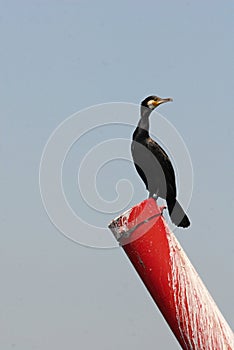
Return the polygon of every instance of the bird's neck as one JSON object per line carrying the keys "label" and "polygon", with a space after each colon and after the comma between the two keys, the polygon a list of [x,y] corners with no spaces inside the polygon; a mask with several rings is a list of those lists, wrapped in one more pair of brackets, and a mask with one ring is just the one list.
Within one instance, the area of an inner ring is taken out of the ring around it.
{"label": "bird's neck", "polygon": [[138,129],[138,133],[144,134],[147,138],[149,135],[149,117],[152,111],[148,108],[142,107],[141,110],[141,117],[138,124],[137,129]]}

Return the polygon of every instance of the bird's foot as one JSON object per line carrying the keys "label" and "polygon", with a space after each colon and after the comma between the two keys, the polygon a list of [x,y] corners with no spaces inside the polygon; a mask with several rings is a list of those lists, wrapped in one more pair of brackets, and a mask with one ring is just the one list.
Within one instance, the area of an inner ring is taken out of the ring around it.
{"label": "bird's foot", "polygon": [[163,211],[168,208],[164,205],[165,206],[160,206],[159,208],[161,212],[161,215],[163,215]]}
{"label": "bird's foot", "polygon": [[159,198],[158,193],[150,193],[148,198],[153,198],[156,202],[158,198],[158,196]]}
{"label": "bird's foot", "polygon": [[155,201],[158,199],[158,194],[153,194],[153,199],[154,197]]}

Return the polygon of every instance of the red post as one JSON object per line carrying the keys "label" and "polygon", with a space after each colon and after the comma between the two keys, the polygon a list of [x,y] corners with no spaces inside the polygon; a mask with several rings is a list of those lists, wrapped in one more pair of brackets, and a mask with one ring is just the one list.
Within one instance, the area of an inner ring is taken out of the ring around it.
{"label": "red post", "polygon": [[154,199],[148,199],[137,205],[126,212],[118,218],[112,221],[109,227],[122,246],[151,295],[179,342],[182,348],[188,350],[234,350],[234,337],[232,331],[220,312],[216,305],[194,268],[174,235],[169,229],[165,221],[162,216],[162,208],[158,207]]}

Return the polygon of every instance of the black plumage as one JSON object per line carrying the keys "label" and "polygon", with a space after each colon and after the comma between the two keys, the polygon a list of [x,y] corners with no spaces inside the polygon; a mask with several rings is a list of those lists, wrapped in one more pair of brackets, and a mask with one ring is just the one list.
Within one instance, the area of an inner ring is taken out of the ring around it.
{"label": "black plumage", "polygon": [[133,134],[132,144],[131,147],[132,155],[136,169],[146,186],[146,187],[149,192],[149,197],[153,197],[155,198],[160,197],[166,200],[168,209],[172,222],[178,226],[183,227],[187,227],[190,225],[190,221],[179,203],[176,199],[176,185],[174,169],[167,154],[158,143],[151,138],[149,134],[149,117],[152,111],[159,105],[172,100],[171,98],[164,99],[154,96],[150,96],[141,102],[141,118]]}

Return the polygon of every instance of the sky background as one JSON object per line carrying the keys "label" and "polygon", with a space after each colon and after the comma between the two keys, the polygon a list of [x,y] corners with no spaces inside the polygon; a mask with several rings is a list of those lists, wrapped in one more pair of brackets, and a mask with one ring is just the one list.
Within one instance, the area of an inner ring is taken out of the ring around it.
{"label": "sky background", "polygon": [[[177,230],[176,235],[232,329],[234,329],[234,283],[233,274],[234,252],[233,220],[234,198],[234,165],[233,160],[234,138],[233,105],[234,83],[234,1],[184,1],[94,1],[58,0],[0,1],[0,33],[1,43],[0,66],[1,70],[0,89],[1,136],[0,141],[1,169],[1,216],[0,272],[1,276],[0,307],[0,349],[44,349],[91,349],[116,350],[120,348],[136,350],[153,346],[157,349],[179,349],[177,342],[121,249],[91,249],[72,242],[59,232],[49,219],[41,201],[39,186],[39,166],[43,148],[53,130],[70,115],[92,105],[110,102],[138,103],[149,94],[175,98],[173,104],[161,107],[160,112],[172,122],[180,132],[189,150],[194,170],[194,189],[189,211],[193,226],[187,231]],[[72,203],[79,209],[79,199],[74,196],[75,176],[83,144],[73,148],[65,169],[64,186]],[[139,190],[134,194],[133,203],[138,203],[146,197],[146,192],[130,163],[120,169]],[[112,198],[108,179],[117,180],[117,167],[101,176],[98,181],[103,197]],[[122,134],[121,128],[103,131],[103,141],[110,131]],[[131,137],[133,129],[122,129],[124,137]],[[89,138],[95,144],[96,136],[90,133]]]}

